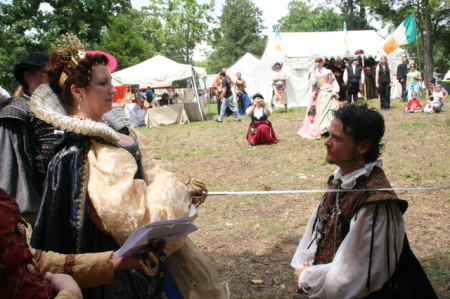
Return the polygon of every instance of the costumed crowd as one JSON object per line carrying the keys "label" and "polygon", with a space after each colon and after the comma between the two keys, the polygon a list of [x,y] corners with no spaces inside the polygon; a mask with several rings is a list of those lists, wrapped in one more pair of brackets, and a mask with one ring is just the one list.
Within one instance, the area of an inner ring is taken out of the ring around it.
{"label": "costumed crowd", "polygon": [[[148,139],[133,128],[120,106],[113,104],[112,98],[116,92],[111,80],[112,65],[109,57],[103,54],[86,51],[75,35],[67,34],[56,43],[49,54],[37,52],[28,55],[14,67],[14,76],[19,85],[11,98],[6,90],[0,89],[2,100],[6,102],[0,113],[0,167],[3,174],[0,178],[0,282],[0,298],[226,298],[213,263],[202,253],[188,236],[173,241],[151,240],[141,252],[120,256],[118,251],[132,233],[144,224],[192,215],[206,198],[207,188],[200,182],[181,183],[171,171],[171,162],[155,159],[155,150]],[[382,298],[436,298],[433,288],[409,246],[403,217],[408,205],[392,191],[370,191],[366,190],[392,188],[382,169],[380,158],[385,127],[383,116],[375,109],[353,103],[365,74],[355,58],[346,66],[342,77],[348,88],[348,104],[342,106],[339,100],[340,85],[333,69],[324,68],[324,59],[317,58],[309,78],[313,90],[299,134],[305,138],[319,139],[325,134],[326,161],[338,167],[328,181],[328,188],[311,217],[292,261],[296,290],[316,298]],[[269,118],[273,110],[261,94],[247,95],[245,81],[239,73],[234,83],[223,68],[214,83],[220,97],[217,122],[223,122],[228,107],[238,123],[244,114],[251,118],[246,137],[250,145],[279,143]],[[288,77],[282,69],[282,63],[275,63],[272,76],[273,104],[288,109],[286,86]],[[377,86],[382,94],[382,108],[389,109],[389,87],[392,82],[392,73],[383,58],[377,68]],[[430,98],[439,102],[446,97],[438,85],[430,87]],[[420,76],[412,67],[407,81],[411,89]],[[150,104],[154,93],[149,87],[146,96]],[[411,101],[416,100],[417,91],[410,89]],[[420,110],[420,101],[407,109]],[[428,109],[438,112],[434,101]],[[232,102],[238,100],[238,109]]]}

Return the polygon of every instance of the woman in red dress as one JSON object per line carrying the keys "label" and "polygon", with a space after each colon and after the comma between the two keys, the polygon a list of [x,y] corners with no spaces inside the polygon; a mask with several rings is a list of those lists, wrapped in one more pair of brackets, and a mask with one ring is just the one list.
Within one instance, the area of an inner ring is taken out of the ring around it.
{"label": "woman in red dress", "polygon": [[270,108],[265,105],[264,99],[262,95],[257,93],[253,97],[253,105],[247,108],[246,112],[247,116],[251,117],[251,122],[248,129],[247,136],[247,141],[253,146],[260,144],[266,144],[277,143],[278,141],[270,121],[269,122],[268,118],[271,114]]}

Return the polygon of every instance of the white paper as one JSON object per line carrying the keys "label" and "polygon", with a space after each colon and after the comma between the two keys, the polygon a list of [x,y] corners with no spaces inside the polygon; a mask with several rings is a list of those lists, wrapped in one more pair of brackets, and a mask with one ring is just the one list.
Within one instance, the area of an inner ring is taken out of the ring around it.
{"label": "white paper", "polygon": [[129,254],[145,250],[149,241],[152,240],[158,240],[163,239],[167,241],[171,241],[179,239],[199,229],[198,227],[190,222],[193,217],[196,213],[195,207],[192,204],[189,216],[184,216],[177,219],[160,221],[155,222],[143,225],[133,232],[120,249],[119,252],[119,257]]}

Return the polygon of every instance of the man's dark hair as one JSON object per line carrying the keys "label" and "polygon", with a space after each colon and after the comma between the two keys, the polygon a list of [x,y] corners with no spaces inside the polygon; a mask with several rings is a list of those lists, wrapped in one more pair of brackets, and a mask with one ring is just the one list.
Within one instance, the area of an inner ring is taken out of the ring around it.
{"label": "man's dark hair", "polygon": [[355,143],[366,141],[371,143],[369,149],[363,156],[366,163],[376,161],[378,157],[379,157],[384,146],[381,142],[385,132],[385,125],[383,116],[375,108],[371,108],[366,104],[359,105],[357,104],[347,104],[333,112],[334,117],[341,120],[343,124],[343,130],[346,135],[353,137]]}
{"label": "man's dark hair", "polygon": [[218,74],[221,76],[225,77],[226,75],[227,74],[223,71],[222,71]]}

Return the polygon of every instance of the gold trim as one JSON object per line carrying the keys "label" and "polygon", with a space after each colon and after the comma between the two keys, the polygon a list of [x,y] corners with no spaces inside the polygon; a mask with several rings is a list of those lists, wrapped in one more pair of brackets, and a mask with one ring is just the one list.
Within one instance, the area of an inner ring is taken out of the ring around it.
{"label": "gold trim", "polygon": [[[79,254],[81,250],[81,240],[82,224],[84,220],[85,212],[86,199],[87,195],[88,173],[88,168],[89,164],[88,153],[90,149],[88,148],[86,151],[82,160],[83,160],[81,179],[80,185],[80,197],[76,199],[78,203],[78,210],[79,214],[77,224],[78,229],[78,233],[76,242],[78,251]],[[90,147],[90,142],[86,142],[84,146],[86,147]]]}
{"label": "gold trim", "polygon": [[65,131],[72,131],[79,134],[91,137],[98,137],[104,139],[106,142],[115,143],[119,142],[119,136],[117,132],[106,124],[87,119],[83,120],[71,117],[67,115],[57,96],[53,91],[48,84],[41,84],[33,93],[29,102],[30,111],[34,113],[40,119],[57,127]]}

